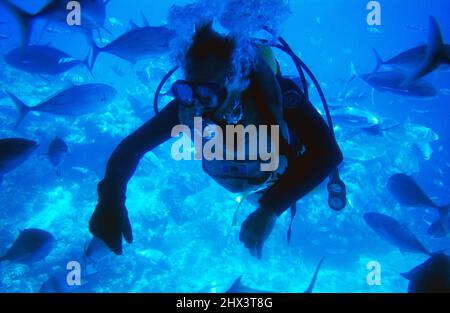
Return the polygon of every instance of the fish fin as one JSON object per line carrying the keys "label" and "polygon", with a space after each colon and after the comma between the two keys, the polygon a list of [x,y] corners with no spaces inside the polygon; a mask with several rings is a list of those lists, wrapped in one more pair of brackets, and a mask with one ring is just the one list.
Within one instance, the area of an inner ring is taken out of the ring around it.
{"label": "fish fin", "polygon": [[91,43],[92,47],[92,55],[90,67],[90,71],[92,71],[94,67],[99,54],[101,53],[103,49],[97,45],[95,41],[93,39]]}
{"label": "fish fin", "polygon": [[94,265],[90,264],[86,264],[85,267],[85,269],[86,277],[90,277],[94,275],[99,274],[99,272]]}
{"label": "fish fin", "polygon": [[141,12],[143,23],[145,27],[150,27],[150,24],[147,18],[144,14],[145,13]]}
{"label": "fish fin", "polygon": [[242,275],[238,277],[231,286],[225,293],[239,293],[239,290],[241,290],[243,285],[242,284],[241,279],[242,281]]}
{"label": "fish fin", "polygon": [[291,210],[290,208],[291,213],[291,217],[289,226],[287,234],[287,242],[289,246],[290,244],[292,232],[292,228],[293,222],[297,212],[297,205],[295,201],[291,206]]}
{"label": "fish fin", "polygon": [[41,42],[43,35],[45,34],[48,27],[50,23],[50,20],[45,20],[44,25],[42,28],[41,32],[39,34],[38,38],[38,42]]}
{"label": "fish fin", "polygon": [[14,95],[11,93],[7,91],[4,92],[10,97],[10,98],[14,103],[18,110],[20,115],[16,122],[15,127],[16,128],[17,128],[26,116],[31,110],[32,109]]}
{"label": "fish fin", "polygon": [[86,56],[82,61],[82,65],[86,67],[90,73],[93,78],[94,76],[91,65],[89,62],[89,61],[91,54],[92,50],[90,50]]}
{"label": "fish fin", "polygon": [[430,31],[428,43],[429,47],[428,53],[431,54],[431,57],[434,56],[436,57],[440,60],[444,58],[445,58],[446,60],[447,56],[445,45],[440,27],[438,23],[435,18],[436,17],[430,16]]}
{"label": "fish fin", "polygon": [[126,59],[130,64],[132,68],[134,68],[138,61],[133,59]]}
{"label": "fish fin", "polygon": [[134,21],[130,21],[130,25],[131,29],[136,29],[140,27],[134,22]]}
{"label": "fish fin", "polygon": [[82,261],[81,261],[83,268],[85,274],[82,276],[87,277],[97,274],[98,272],[94,265],[89,259],[86,255],[87,248],[86,244],[90,243],[88,242],[90,241],[86,241],[83,249],[84,251],[82,258]]}
{"label": "fish fin", "polygon": [[430,225],[427,231],[428,234],[434,238],[442,238],[446,236],[446,234],[444,228],[443,228],[440,220],[438,220]]}
{"label": "fish fin", "polygon": [[90,241],[93,239],[87,239],[84,244],[83,249],[83,255],[84,253],[83,257],[86,255],[88,247],[90,243]]}
{"label": "fish fin", "polygon": [[442,59],[446,59],[447,57],[445,50],[445,47],[440,29],[438,24],[436,20],[433,16],[430,16],[429,21],[429,31],[426,57],[424,61],[419,68],[412,72],[405,80],[402,85],[407,86],[413,82],[426,75],[433,71],[441,60]]}
{"label": "fish fin", "polygon": [[380,68],[384,65],[384,62],[378,52],[375,48],[372,48],[373,51],[376,59],[376,64],[377,62],[375,69],[374,68],[373,73],[378,72]]}
{"label": "fish fin", "polygon": [[111,31],[106,28],[107,27],[102,26],[100,29],[104,31],[111,36],[114,37],[114,35]]}
{"label": "fish fin", "polygon": [[21,40],[21,46],[28,46],[31,36],[31,28],[34,18],[39,14],[30,14],[22,10],[17,6],[12,4],[7,1],[2,1],[0,4],[3,7],[15,17],[19,25]]}
{"label": "fish fin", "polygon": [[306,289],[304,293],[312,293],[315,285],[316,279],[317,281],[318,274],[320,270],[322,264],[324,260],[324,256],[319,262],[316,268],[315,272],[311,281],[307,289]]}
{"label": "fish fin", "polygon": [[[87,273],[87,265],[88,261],[86,256],[84,251],[82,257],[81,265],[83,269],[84,273]],[[85,249],[84,247],[83,249]]]}
{"label": "fish fin", "polygon": [[353,62],[351,62],[350,65],[350,77],[347,84],[351,82],[356,78],[359,77],[359,74],[358,74],[355,66]]}
{"label": "fish fin", "polygon": [[398,248],[400,253],[404,256],[406,253],[407,255],[407,251],[401,248]]}
{"label": "fish fin", "polygon": [[404,278],[408,280],[412,279],[411,278],[411,274],[410,272],[407,272],[399,274]]}

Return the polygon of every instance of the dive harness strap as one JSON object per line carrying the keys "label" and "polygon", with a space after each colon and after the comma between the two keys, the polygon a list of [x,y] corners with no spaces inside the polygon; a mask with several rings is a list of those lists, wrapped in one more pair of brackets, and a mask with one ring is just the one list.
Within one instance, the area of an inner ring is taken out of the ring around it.
{"label": "dive harness strap", "polygon": [[[312,72],[308,67],[293,51],[287,42],[282,37],[278,37],[280,44],[270,45],[275,47],[288,54],[292,59],[296,66],[302,80],[303,91],[307,100],[309,101],[308,88],[303,70],[305,70],[315,86],[318,92],[324,107],[325,112],[327,119],[328,125],[335,140],[334,126],[327,101],[318,81]],[[338,211],[344,209],[347,203],[346,190],[345,183],[340,178],[339,172],[338,168],[335,168],[330,176],[330,179],[327,187],[329,192],[328,204],[333,210]],[[297,211],[296,203],[293,203],[291,207],[291,220],[287,235],[288,243],[290,243],[291,235],[291,227]],[[266,30],[270,33],[273,33],[269,30]]]}

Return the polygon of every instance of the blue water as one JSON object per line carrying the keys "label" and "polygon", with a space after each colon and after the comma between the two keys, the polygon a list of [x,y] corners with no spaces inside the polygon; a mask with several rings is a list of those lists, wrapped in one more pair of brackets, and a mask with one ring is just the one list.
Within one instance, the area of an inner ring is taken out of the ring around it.
{"label": "blue water", "polygon": [[[413,175],[427,193],[441,203],[450,202],[448,191],[450,184],[450,132],[448,128],[450,73],[438,72],[425,77],[442,92],[433,100],[410,99],[391,94],[374,91],[356,79],[350,87],[369,94],[356,102],[343,105],[363,107],[380,119],[395,120],[403,125],[380,138],[344,129],[336,122],[336,131],[345,159],[340,173],[348,188],[349,205],[338,214],[328,207],[326,185],[322,185],[298,202],[299,212],[294,222],[291,245],[287,245],[286,232],[289,221],[288,212],[280,218],[265,245],[263,260],[255,260],[239,241],[239,226],[232,226],[232,217],[237,205],[237,196],[224,190],[203,173],[199,162],[174,162],[170,153],[171,141],[146,154],[128,187],[127,202],[135,238],[133,245],[124,245],[124,256],[109,256],[98,265],[99,274],[83,290],[95,292],[198,292],[209,286],[224,290],[240,274],[247,285],[257,288],[282,292],[301,292],[306,289],[319,258],[326,257],[314,292],[406,292],[408,282],[399,275],[426,260],[426,256],[400,252],[377,236],[363,221],[364,212],[382,212],[403,221],[431,251],[449,248],[449,239],[433,239],[426,234],[428,223],[436,218],[432,209],[403,209],[386,190],[386,182],[392,174],[402,172]],[[0,87],[15,94],[27,104],[34,105],[72,84],[102,82],[115,87],[119,94],[106,110],[78,118],[60,117],[44,114],[30,114],[19,129],[12,130],[17,114],[9,98],[0,96],[0,138],[22,137],[39,141],[41,148],[28,162],[6,176],[0,194],[0,252],[6,251],[21,229],[38,228],[51,232],[58,241],[47,259],[32,266],[5,264],[0,268],[0,292],[36,292],[51,274],[65,269],[67,262],[79,259],[90,236],[87,224],[97,201],[96,185],[103,176],[108,158],[120,141],[153,116],[152,103],[154,92],[161,78],[174,64],[172,50],[167,55],[141,62],[134,66],[116,57],[106,54],[100,55],[92,77],[86,69],[76,68],[58,77],[35,76],[16,70],[0,60]],[[275,22],[280,32],[315,73],[328,97],[333,98],[343,86],[336,81],[349,79],[351,63],[360,74],[370,72],[374,67],[373,46],[385,59],[427,41],[428,16],[433,14],[439,22],[446,42],[450,42],[450,1],[382,0],[382,26],[367,26],[366,0],[294,0],[289,3],[291,14]],[[105,26],[112,34],[101,30],[104,43],[127,31],[131,20],[142,26],[142,13],[153,26],[168,22],[168,10],[173,5],[185,5],[191,1],[112,0],[108,5]],[[90,48],[79,33],[52,24],[52,31],[44,32],[39,43],[52,45],[82,60]],[[70,148],[70,154],[61,167],[60,179],[44,155],[47,145],[56,136],[64,138]],[[4,55],[19,44],[17,26],[13,18],[0,10],[0,54]],[[381,286],[367,285],[367,263],[374,260],[381,264]],[[289,59],[277,52],[284,73],[296,76],[296,71]],[[37,10],[45,1],[15,1],[30,11]],[[237,218],[241,223],[254,208],[245,202]],[[207,13],[203,10],[183,19],[194,21]],[[265,5],[261,10],[270,13],[272,1],[256,1]],[[312,99],[319,110],[324,111],[313,88]],[[185,23],[179,15],[174,21]],[[251,2],[242,0],[242,6]]]}

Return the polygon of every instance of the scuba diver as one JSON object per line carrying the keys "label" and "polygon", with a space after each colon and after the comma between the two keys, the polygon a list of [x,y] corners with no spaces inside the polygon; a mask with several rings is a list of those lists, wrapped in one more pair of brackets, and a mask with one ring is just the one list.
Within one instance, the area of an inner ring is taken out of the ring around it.
{"label": "scuba diver", "polygon": [[[327,124],[308,99],[303,68],[313,77],[309,70],[298,57],[294,57],[292,51],[283,39],[280,48],[293,57],[304,83],[303,90],[292,81],[283,77],[269,46],[261,41],[252,43],[255,51],[249,71],[243,70],[236,38],[216,33],[210,23],[196,28],[192,41],[184,56],[183,68],[185,79],[175,82],[172,86],[173,100],[154,117],[120,143],[109,159],[104,179],[98,184],[98,202],[89,224],[90,232],[96,237],[101,238],[115,254],[122,255],[122,236],[129,244],[134,240],[125,202],[127,185],[145,154],[170,139],[173,127],[180,124],[192,126],[195,117],[201,117],[210,123],[218,125],[280,125],[280,166],[274,172],[262,172],[259,166],[261,160],[230,161],[202,160],[204,171],[230,192],[243,194],[247,200],[256,205],[257,209],[241,224],[240,239],[253,256],[261,258],[264,243],[270,234],[278,217],[291,207],[291,218],[295,216],[295,203],[322,183],[328,176],[332,177],[328,186],[330,194],[329,205],[336,210],[341,210],[346,205],[345,186],[339,178],[337,168],[344,159],[334,135],[330,118]],[[162,85],[174,73],[175,69],[163,79]],[[160,89],[159,87],[154,100],[157,104]],[[320,86],[316,86],[324,102]],[[327,117],[331,116],[326,106]]]}

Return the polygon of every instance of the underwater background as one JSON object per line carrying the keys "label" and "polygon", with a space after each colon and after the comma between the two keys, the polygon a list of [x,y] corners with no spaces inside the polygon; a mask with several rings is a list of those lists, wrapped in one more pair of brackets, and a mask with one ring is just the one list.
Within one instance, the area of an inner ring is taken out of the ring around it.
{"label": "underwater background", "polygon": [[[386,188],[389,177],[396,173],[412,175],[432,199],[441,204],[450,204],[450,128],[450,72],[434,72],[425,78],[440,91],[434,99],[415,99],[376,91],[359,79],[350,80],[351,75],[371,72],[376,64],[373,47],[386,59],[415,46],[426,43],[429,16],[434,16],[439,24],[445,41],[450,43],[450,1],[381,0],[382,22],[380,26],[368,26],[366,0],[289,0],[289,12],[277,10],[287,1],[242,1],[236,7],[254,13],[239,21],[243,29],[251,23],[272,24],[316,75],[334,112],[350,107],[357,107],[381,121],[396,121],[400,126],[375,136],[359,130],[358,125],[341,125],[339,119],[335,119],[335,132],[345,158],[340,175],[347,185],[349,205],[340,213],[328,208],[326,182],[299,201],[290,246],[285,239],[290,217],[288,211],[280,218],[265,245],[262,261],[253,258],[239,240],[240,224],[254,208],[244,202],[239,213],[237,226],[232,226],[232,218],[238,204],[237,196],[225,191],[203,172],[199,161],[174,161],[170,155],[172,140],[145,155],[128,187],[127,202],[135,243],[124,245],[124,255],[119,257],[111,254],[96,265],[98,273],[77,291],[92,292],[190,292],[226,290],[240,274],[245,284],[259,289],[280,292],[302,292],[308,286],[319,259],[325,258],[313,292],[407,292],[408,281],[400,275],[427,260],[426,255],[401,252],[381,239],[363,220],[365,212],[385,213],[406,224],[430,252],[450,248],[448,238],[435,239],[427,235],[427,228],[437,217],[436,210],[424,208],[411,209],[400,206]],[[54,247],[45,260],[29,266],[4,262],[0,268],[0,292],[38,292],[42,284],[56,273],[65,272],[67,263],[81,258],[89,238],[88,222],[97,202],[97,184],[103,177],[108,158],[119,142],[153,116],[153,96],[161,79],[175,64],[176,55],[184,44],[181,38],[166,54],[133,64],[107,53],[100,55],[91,74],[84,66],[77,67],[57,76],[33,75],[13,68],[0,59],[0,138],[21,137],[37,141],[41,147],[22,166],[5,176],[0,191],[0,256],[6,251],[22,229],[37,228],[50,232],[56,239]],[[93,34],[100,47],[129,30],[131,21],[143,27],[143,15],[153,27],[166,24],[186,39],[197,22],[208,17],[220,18],[221,6],[229,1],[191,1],[111,0],[106,6],[105,30]],[[19,114],[4,90],[12,93],[29,105],[35,105],[69,86],[91,82],[105,83],[118,90],[115,99],[103,110],[79,117],[56,116],[43,113],[28,115],[17,129],[13,128]],[[55,47],[82,61],[91,48],[84,35],[67,26],[40,24],[35,25],[32,42]],[[0,54],[5,55],[20,44],[18,27],[14,18],[0,7]],[[48,145],[56,136],[63,138],[69,147],[69,154],[59,169],[59,177],[45,155]],[[377,261],[381,266],[381,286],[367,284],[367,263]],[[299,75],[288,56],[276,51],[284,75]],[[36,11],[45,4],[44,0],[10,0],[25,10]],[[324,111],[315,89],[310,89],[312,100],[319,110]],[[160,102],[167,103],[172,98],[163,95]],[[259,12],[250,8],[256,2]],[[182,75],[178,73],[170,81],[174,81]]]}

